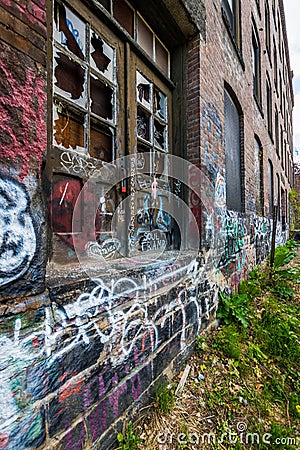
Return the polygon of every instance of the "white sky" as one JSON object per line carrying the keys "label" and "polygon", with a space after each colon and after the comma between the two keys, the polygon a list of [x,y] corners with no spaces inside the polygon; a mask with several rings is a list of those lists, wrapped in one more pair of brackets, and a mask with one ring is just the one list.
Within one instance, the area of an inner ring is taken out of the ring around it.
{"label": "white sky", "polygon": [[300,0],[284,0],[284,5],[288,38],[291,64],[291,68],[294,74],[293,82],[294,88],[295,104],[293,114],[294,144],[295,147],[294,152],[295,161],[300,162],[300,25],[300,12],[299,8],[300,4]]}

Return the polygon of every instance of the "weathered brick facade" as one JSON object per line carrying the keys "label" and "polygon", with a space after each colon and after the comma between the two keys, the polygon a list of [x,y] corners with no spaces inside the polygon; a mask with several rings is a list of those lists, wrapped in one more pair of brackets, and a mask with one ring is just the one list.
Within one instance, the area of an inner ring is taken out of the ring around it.
{"label": "weathered brick facade", "polygon": [[[281,210],[276,243],[282,243],[288,234],[287,200],[292,174],[292,131],[291,120],[293,97],[282,0],[273,11],[269,1],[271,48],[266,51],[265,8],[256,1],[242,2],[232,18],[226,1],[177,1],[166,0],[143,2],[80,0],[59,1],[45,0],[2,0],[0,7],[0,164],[0,226],[1,372],[0,441],[3,449],[54,448],[60,449],[113,448],[125,417],[134,416],[140,406],[148,402],[160,377],[178,372],[191,352],[196,336],[214,323],[220,289],[235,289],[251,267],[262,260],[269,251],[271,228],[269,160],[273,168],[273,201],[278,190]],[[240,210],[232,210],[226,183],[230,183],[228,143],[238,126],[239,167],[236,176],[241,192]],[[130,202],[116,210],[121,235],[110,234],[103,218],[110,217],[114,198],[123,200],[130,193]],[[253,28],[259,36],[259,91],[255,100],[253,93]],[[173,209],[175,217],[181,211],[179,232],[171,220],[168,205],[180,203],[180,198],[185,199],[196,220],[183,209]],[[266,81],[267,72],[271,88],[272,125],[268,132]],[[170,158],[170,168],[165,164],[162,177],[160,171],[167,151],[183,159]],[[163,184],[173,175],[174,199]],[[160,253],[149,262],[142,251],[150,249]],[[76,200],[84,214],[72,222],[73,209],[76,217]],[[191,243],[199,230],[200,250]],[[98,171],[102,182],[90,182]],[[123,258],[116,258],[124,247],[127,253]],[[139,183],[143,195],[139,199],[136,187]],[[278,46],[276,66],[273,42]],[[255,138],[260,150],[255,158]],[[102,193],[110,181],[113,189]],[[126,176],[120,176],[118,170],[128,170]],[[148,165],[145,148],[152,156]],[[275,104],[279,113],[275,121]]]}

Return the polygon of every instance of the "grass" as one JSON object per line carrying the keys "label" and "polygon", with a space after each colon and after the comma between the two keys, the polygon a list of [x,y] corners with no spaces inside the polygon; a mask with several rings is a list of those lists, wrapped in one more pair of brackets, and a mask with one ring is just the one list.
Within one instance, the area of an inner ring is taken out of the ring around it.
{"label": "grass", "polygon": [[220,327],[208,335],[197,337],[195,344],[195,351],[188,363],[192,367],[182,395],[179,399],[174,394],[174,383],[171,387],[166,381],[156,387],[153,411],[139,421],[135,429],[141,440],[136,448],[143,450],[216,449],[214,450],[265,449],[275,448],[288,450],[300,448],[300,274],[299,261],[295,256],[294,247],[289,245],[276,250],[274,267],[270,275],[267,265],[257,268],[249,275],[248,280],[241,283],[239,292],[231,297],[223,296],[218,314],[221,321]]}

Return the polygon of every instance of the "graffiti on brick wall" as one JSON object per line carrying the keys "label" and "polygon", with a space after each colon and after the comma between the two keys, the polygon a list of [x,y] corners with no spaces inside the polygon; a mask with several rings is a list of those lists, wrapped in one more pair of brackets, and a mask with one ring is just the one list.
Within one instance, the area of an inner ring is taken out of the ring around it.
{"label": "graffiti on brick wall", "polygon": [[257,265],[261,263],[266,257],[270,251],[271,237],[271,225],[270,220],[264,217],[253,215],[250,219],[250,243],[254,245],[255,259],[254,264]]}
{"label": "graffiti on brick wall", "polygon": [[244,277],[248,271],[247,239],[248,230],[247,229],[246,219],[242,217],[236,212],[225,209],[220,220],[220,229],[218,233],[218,242],[217,246],[221,255],[217,263],[217,267],[221,272],[227,278],[236,273],[239,278]]}
{"label": "graffiti on brick wall", "polygon": [[[146,300],[149,296],[157,301],[156,292],[164,289],[169,290],[169,285],[186,276],[186,283],[196,289],[194,275],[196,265],[191,264],[172,270],[166,268],[160,272],[156,272],[156,276],[152,278],[150,274],[144,275],[142,285],[130,278],[122,278],[117,281],[112,281],[110,286],[101,279],[95,280],[96,286],[89,292],[81,294],[76,301],[58,308],[53,305],[52,309],[47,308],[46,313],[45,336],[45,351],[48,357],[53,354],[53,358],[60,357],[82,342],[88,345],[90,341],[89,336],[96,336],[102,344],[109,343],[111,359],[115,354],[115,363],[123,362],[135,347],[148,348],[151,352],[158,348],[160,343],[159,336],[159,326],[169,317],[173,316],[176,311],[182,315],[181,336],[181,342],[185,343],[186,308],[194,308],[196,320],[199,332],[202,314],[208,314],[212,304],[208,303],[204,311],[196,299],[196,294],[188,296],[185,290],[181,290],[174,299],[160,307],[156,307],[154,312],[150,313],[149,305]],[[73,337],[67,345],[58,350],[59,343],[64,341],[64,334],[70,332],[70,327],[75,329],[72,333]],[[132,303],[128,307],[128,298]]]}
{"label": "graffiti on brick wall", "polygon": [[218,111],[215,106],[211,103],[207,103],[203,108],[202,119],[202,128],[204,139],[204,150],[205,154],[204,161],[206,165],[208,171],[213,181],[217,179],[218,167],[220,166],[219,159],[219,155],[223,153],[221,152],[223,144],[223,131],[220,117]]}
{"label": "graffiti on brick wall", "polygon": [[1,51],[2,57],[0,61],[0,76],[1,80],[0,109],[1,122],[0,135],[1,157],[16,160],[22,159],[22,167],[20,175],[20,179],[24,178],[28,173],[29,167],[29,160],[35,157],[38,161],[38,167],[41,167],[42,159],[47,143],[45,118],[46,100],[45,81],[30,68],[23,67],[18,61],[18,70],[12,57],[10,61],[7,52]]}
{"label": "graffiti on brick wall", "polygon": [[[48,408],[50,434],[69,429],[71,423],[85,416],[94,442],[111,423],[142,394],[148,386],[153,364],[157,364],[157,371],[161,371],[161,358],[174,357],[189,344],[194,336],[214,317],[217,301],[217,288],[208,280],[204,262],[196,260],[187,265],[177,264],[173,267],[156,267],[143,275],[141,283],[127,276],[116,281],[96,280],[94,288],[78,296],[76,301],[61,305],[54,303],[35,312],[28,312],[14,320],[14,328],[10,337],[0,336],[1,357],[0,390],[0,418],[3,441],[3,448],[25,448],[25,440],[29,442],[29,447],[40,446],[45,438],[44,412],[39,409],[39,400],[50,396]],[[65,435],[65,444],[85,440],[84,428],[79,425]],[[149,366],[149,356],[155,352],[155,356]],[[95,370],[95,364],[101,364],[102,369]],[[30,330],[27,322],[36,323]],[[78,407],[72,409],[73,401]],[[90,380],[87,375],[93,374]],[[67,414],[62,414],[67,409]]]}
{"label": "graffiti on brick wall", "polygon": [[3,286],[23,276],[28,270],[36,250],[36,236],[31,215],[30,214],[29,198],[22,185],[17,181],[0,176],[0,271],[0,286]]}

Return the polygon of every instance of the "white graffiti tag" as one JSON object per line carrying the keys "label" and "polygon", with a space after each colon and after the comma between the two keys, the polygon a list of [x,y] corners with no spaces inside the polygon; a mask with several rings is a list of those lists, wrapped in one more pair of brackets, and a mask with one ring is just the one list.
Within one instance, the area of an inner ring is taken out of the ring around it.
{"label": "white graffiti tag", "polygon": [[26,273],[35,253],[36,247],[36,236],[29,210],[29,201],[26,193],[22,185],[13,180],[0,178],[0,286],[5,285],[19,278]]}

